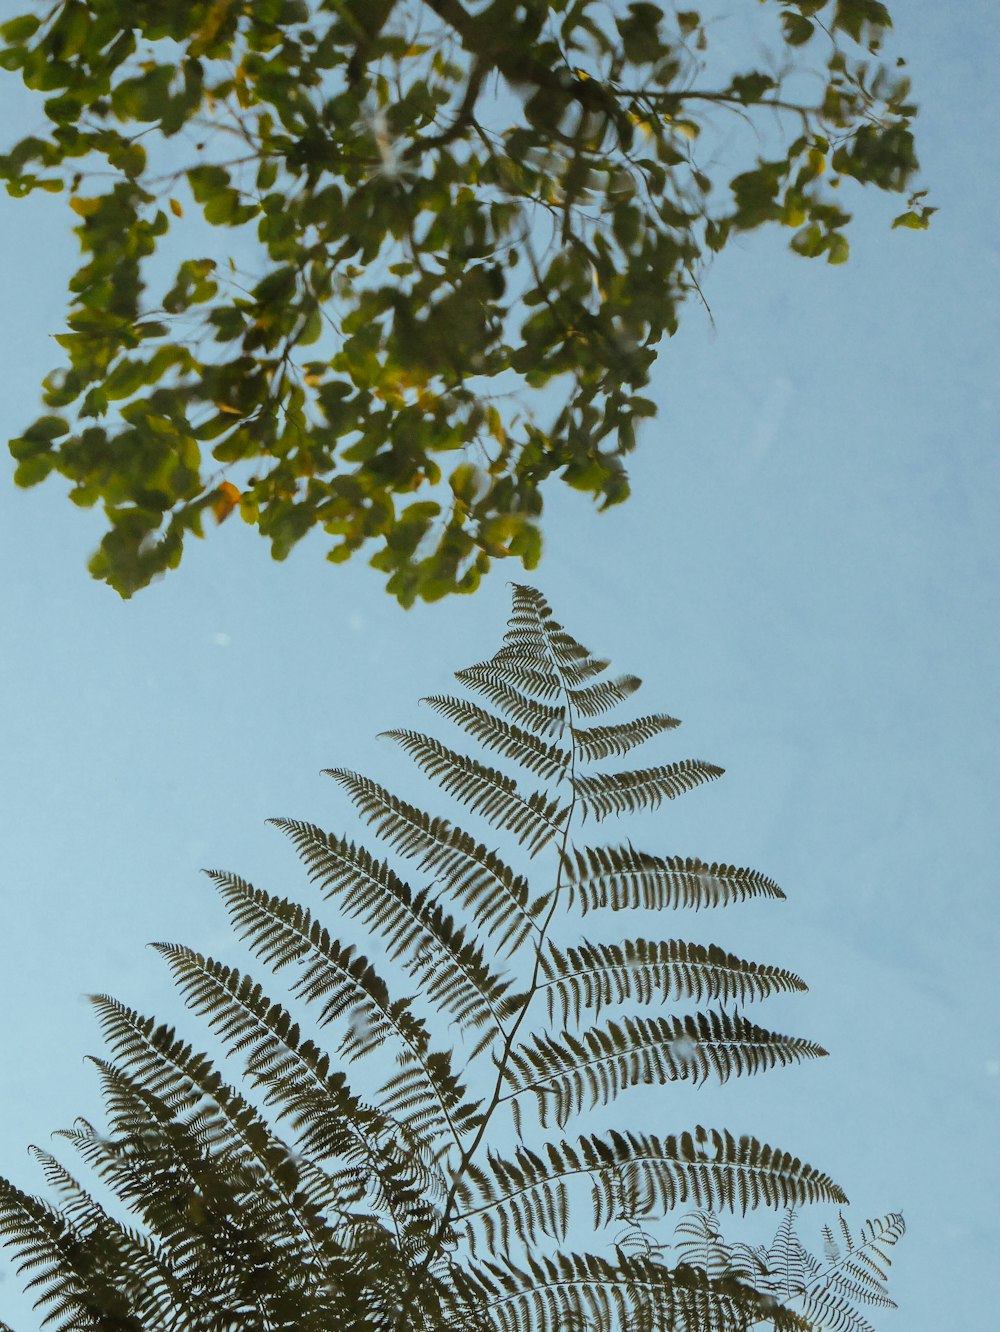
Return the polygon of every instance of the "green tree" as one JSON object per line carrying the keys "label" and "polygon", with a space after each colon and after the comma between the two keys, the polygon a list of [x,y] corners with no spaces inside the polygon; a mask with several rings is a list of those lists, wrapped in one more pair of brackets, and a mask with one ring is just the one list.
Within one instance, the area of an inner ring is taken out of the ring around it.
{"label": "green tree", "polygon": [[[84,1120],[64,1135],[133,1219],[123,1222],[46,1151],[37,1153],[59,1207],[0,1181],[0,1234],[30,1277],[48,1317],[68,1332],[259,1332],[417,1332],[445,1327],[510,1332],[634,1328],[649,1332],[734,1332],[749,1328],[864,1330],[857,1302],[888,1303],[884,1266],[903,1225],[897,1216],[827,1235],[824,1263],[805,1251],[794,1233],[795,1209],[809,1201],[846,1202],[838,1184],[788,1152],[724,1130],[694,1127],[661,1137],[624,1127],[563,1137],[568,1124],[638,1087],[755,1074],[826,1054],[809,1040],[776,1034],[743,1015],[750,1002],[806,987],[796,973],[681,939],[574,937],[577,917],[659,912],[783,898],[775,882],[754,870],[578,840],[583,823],[651,809],[721,775],[721,768],[694,759],[623,770],[624,755],[678,725],[663,713],[612,723],[600,719],[637,690],[635,676],[616,677],[557,623],[539,593],[519,586],[503,647],[456,677],[498,710],[452,695],[425,701],[497,756],[497,769],[414,730],[389,732],[425,774],[507,840],[503,858],[474,835],[344,768],[330,771],[391,855],[387,861],[310,823],[277,819],[344,927],[352,919],[377,965],[352,942],[333,937],[314,912],[222,871],[211,874],[239,934],[261,963],[288,977],[299,1017],[246,974],[183,945],[158,945],[186,1000],[244,1067],[245,1095],[177,1032],[104,995],[94,1000],[112,1057],[98,1062],[111,1125],[103,1133]],[[786,1209],[773,1245],[763,1250],[723,1241],[711,1208],[742,1212],[758,1206]],[[675,1247],[661,1234],[664,1216],[686,1204],[700,1209],[681,1222]]]}
{"label": "green tree", "polygon": [[[328,557],[338,563],[365,546],[401,603],[474,589],[493,558],[511,555],[533,568],[539,557],[543,483],[554,474],[607,507],[628,496],[625,460],[655,404],[643,394],[661,338],[671,333],[709,258],[734,235],[775,223],[790,228],[792,250],[836,264],[847,258],[850,183],[907,192],[917,166],[906,74],[878,54],[891,20],[879,0],[776,0],[758,9],[754,63],[735,66],[698,11],[571,0],[60,0],[0,27],[0,63],[43,95],[48,131],[21,139],[0,160],[0,175],[15,198],[38,189],[63,193],[74,215],[84,262],[71,281],[68,329],[57,337],[68,359],[44,381],[46,413],[11,443],[21,486],[62,474],[76,504],[102,504],[109,527],[89,567],[126,597],[180,561],[185,537],[236,512],[265,536],[279,560],[313,528],[334,538]],[[708,174],[719,129],[746,128],[731,177]],[[916,193],[895,224],[922,228],[931,211]]]}

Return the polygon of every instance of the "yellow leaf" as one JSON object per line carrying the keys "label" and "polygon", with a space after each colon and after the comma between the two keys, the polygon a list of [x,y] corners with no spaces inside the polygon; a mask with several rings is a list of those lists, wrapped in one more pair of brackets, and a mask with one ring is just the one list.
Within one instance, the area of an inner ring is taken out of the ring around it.
{"label": "yellow leaf", "polygon": [[825,154],[817,149],[810,149],[807,159],[810,166],[817,174],[821,174],[825,171],[826,161]]}
{"label": "yellow leaf", "polygon": [[169,199],[169,206],[172,213],[178,218],[183,217],[183,208],[179,201],[173,198]]}
{"label": "yellow leaf", "polygon": [[75,196],[69,200],[70,208],[78,215],[85,218],[94,214],[98,209],[101,203],[101,199],[96,197],[87,198]]}
{"label": "yellow leaf", "polygon": [[231,482],[223,481],[219,487],[219,497],[213,506],[213,512],[217,523],[221,524],[232,512],[235,507],[241,502],[242,496],[238,489]]}

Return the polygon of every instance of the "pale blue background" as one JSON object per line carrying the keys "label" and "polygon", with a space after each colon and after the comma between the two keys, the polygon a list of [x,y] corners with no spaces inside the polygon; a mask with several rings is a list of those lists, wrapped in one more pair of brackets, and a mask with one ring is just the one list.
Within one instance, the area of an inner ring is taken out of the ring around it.
{"label": "pale blue background", "polygon": [[[941,209],[930,234],[888,233],[889,208],[872,199],[847,268],[831,269],[786,255],[780,235],[736,243],[708,277],[716,330],[694,307],[655,374],[661,417],[646,429],[633,469],[634,500],[604,517],[575,497],[551,492],[541,586],[571,630],[649,682],[642,703],[679,714],[686,726],[661,752],[723,762],[725,780],[670,807],[643,840],[650,847],[755,865],[778,878],[790,901],[668,926],[802,971],[812,993],[759,1016],[828,1044],[832,1059],[712,1093],[660,1092],[638,1111],[644,1126],[665,1133],[699,1120],[759,1134],[824,1167],[849,1190],[852,1221],[899,1207],[910,1225],[892,1280],[902,1313],[872,1315],[880,1330],[989,1332],[996,1327],[1000,1113],[998,755],[998,292],[996,80],[1000,49],[994,6],[975,0],[947,7],[918,0],[898,17],[919,96],[925,176]],[[71,508],[55,483],[25,494],[2,485],[0,889],[0,1169],[26,1187],[41,1184],[23,1145],[98,1109],[95,1079],[81,1057],[100,1048],[83,993],[105,989],[147,1011],[176,1014],[162,966],[142,945],[166,937],[229,955],[228,928],[198,868],[223,865],[290,896],[308,892],[289,849],[263,819],[281,813],[346,827],[346,806],[319,768],[345,764],[393,781],[401,765],[376,732],[390,725],[432,725],[417,696],[449,688],[449,672],[492,651],[505,621],[513,567],[500,568],[477,597],[401,612],[362,564],[335,570],[306,542],[284,566],[272,565],[263,542],[233,520],[185,556],[182,570],[128,604],[88,578],[83,564],[99,533],[96,516]],[[39,378],[54,364],[74,250],[61,205],[45,198],[0,206],[4,285],[2,433],[12,435],[35,414]],[[0,1287],[0,1316],[25,1329],[35,1324],[9,1271]],[[10,78],[0,79],[2,123],[33,115]],[[805,1217],[807,1237],[825,1217]]]}

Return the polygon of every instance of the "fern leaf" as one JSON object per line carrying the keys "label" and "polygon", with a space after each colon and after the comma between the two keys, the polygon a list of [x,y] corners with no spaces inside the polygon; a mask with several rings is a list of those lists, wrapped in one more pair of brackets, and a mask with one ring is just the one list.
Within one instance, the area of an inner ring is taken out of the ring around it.
{"label": "fern leaf", "polygon": [[[452,1074],[450,1054],[432,1055],[426,1026],[410,1012],[410,999],[392,1001],[386,983],[363,956],[335,941],[305,908],[260,891],[237,876],[210,872],[230,911],[235,928],[260,958],[277,968],[293,960],[303,963],[303,972],[292,991],[307,1002],[323,1002],[318,1021],[321,1026],[345,1015],[350,1023],[339,1050],[352,1061],[377,1051],[391,1033],[401,1042],[403,1063],[414,1061],[417,1065],[399,1076],[420,1085],[420,1115],[402,1116],[409,1127],[420,1134],[449,1128],[456,1136],[473,1122],[479,1107],[463,1105],[464,1091]],[[384,1089],[383,1110],[399,1118],[404,1102]],[[407,1102],[408,1111],[414,1104],[412,1095]]]}
{"label": "fern leaf", "polygon": [[565,705],[541,701],[524,692],[521,688],[511,683],[506,673],[499,670],[490,662],[484,662],[454,673],[460,683],[489,699],[515,722],[541,737],[557,735],[565,729],[567,719]]}
{"label": "fern leaf", "polygon": [[522,585],[515,585],[513,592],[513,607],[508,629],[504,637],[505,643],[533,650],[537,655],[549,658],[559,674],[563,684],[573,686],[607,668],[609,662],[595,656],[563,628],[554,618],[546,599],[535,589]]}
{"label": "fern leaf", "polygon": [[449,793],[494,824],[510,832],[534,857],[558,832],[566,814],[555,800],[547,799],[543,791],[524,797],[518,791],[516,781],[497,770],[481,764],[448,748],[438,741],[412,730],[393,730],[385,733],[411,755],[422,769]]}
{"label": "fern leaf", "polygon": [[481,945],[465,933],[433,898],[429,889],[416,894],[409,885],[398,878],[386,863],[374,859],[365,849],[326,833],[312,823],[286,819],[270,820],[290,837],[308,869],[311,878],[320,884],[327,896],[337,895],[342,911],[358,918],[383,937],[389,957],[402,960],[409,974],[418,980],[425,997],[452,1014],[458,1023],[476,1029],[485,1026],[500,1027],[499,1006],[510,985],[487,967]]}
{"label": "fern leaf", "polygon": [[501,1099],[510,1100],[530,1091],[535,1095],[541,1124],[545,1126],[551,1117],[561,1127],[574,1114],[610,1101],[629,1086],[687,1079],[699,1084],[713,1074],[719,1081],[827,1054],[821,1047],[802,1039],[776,1035],[743,1018],[718,1011],[672,1018],[632,1019],[589,1029],[577,1036],[565,1031],[559,1040],[540,1034],[512,1051],[506,1075],[513,1089]]}
{"label": "fern leaf", "polygon": [[32,1273],[25,1290],[39,1292],[34,1307],[48,1310],[45,1322],[60,1318],[60,1328],[96,1328],[100,1326],[96,1316],[102,1309],[106,1310],[105,1328],[116,1318],[123,1332],[140,1332],[139,1325],[130,1316],[129,1302],[120,1289],[116,1289],[88,1249],[83,1236],[64,1215],[40,1199],[22,1192],[8,1181],[0,1179],[0,1242],[13,1250],[16,1270],[23,1275]]}
{"label": "fern leaf", "polygon": [[[702,1270],[713,1279],[724,1277],[733,1267],[733,1247],[725,1240],[715,1214],[711,1209],[701,1208],[685,1214],[674,1227],[675,1242],[674,1247],[682,1263]],[[766,1261],[762,1259],[765,1276],[767,1270]]]}
{"label": "fern leaf", "polygon": [[308,1246],[310,1261],[319,1266],[330,1264],[341,1251],[324,1214],[342,1203],[335,1181],[313,1161],[296,1155],[272,1131],[262,1115],[226,1083],[209,1059],[178,1038],[173,1029],[141,1015],[106,994],[91,997],[110,1053],[124,1071],[139,1079],[142,1085],[174,1110],[199,1108],[201,1137],[207,1148],[222,1155],[244,1174],[255,1175],[265,1182],[269,1191],[284,1202],[290,1232],[299,1235]]}
{"label": "fern leaf", "polygon": [[459,681],[475,688],[481,682],[503,683],[521,695],[544,705],[553,706],[552,701],[560,695],[562,686],[560,679],[547,655],[519,645],[505,644],[490,658],[455,673]]}
{"label": "fern leaf", "polygon": [[157,944],[153,946],[166,959],[187,1005],[202,1015],[228,1045],[228,1054],[243,1053],[251,1082],[265,1088],[265,1103],[279,1106],[279,1115],[289,1117],[305,1150],[324,1155],[342,1154],[364,1144],[369,1133],[390,1127],[375,1110],[358,1101],[340,1071],[331,1071],[330,1058],[310,1041],[302,1038],[297,1025],[284,1007],[271,1001],[252,978],[181,945]]}
{"label": "fern leaf", "polygon": [[632,813],[644,808],[657,808],[664,798],[672,799],[724,774],[724,768],[697,760],[683,760],[665,766],[578,778],[575,782],[576,794],[585,815],[592,814],[599,822],[611,814]]}
{"label": "fern leaf", "polygon": [[905,1234],[905,1222],[899,1213],[891,1213],[884,1217],[866,1221],[856,1241],[852,1235],[845,1218],[840,1214],[839,1223],[843,1240],[842,1249],[827,1226],[823,1230],[829,1265],[822,1278],[845,1296],[879,1307],[896,1307],[888,1292],[888,1270],[892,1261],[889,1251]]}
{"label": "fern leaf", "polygon": [[580,688],[571,688],[567,692],[570,703],[575,712],[581,716],[591,718],[601,715],[624,701],[641,687],[641,680],[633,675],[625,675],[612,680],[600,681],[594,684]]}
{"label": "fern leaf", "polygon": [[579,643],[556,622],[546,599],[537,589],[521,584],[513,584],[512,611],[504,637],[505,643],[534,649],[537,653],[548,653],[556,665],[563,666],[577,662],[591,656],[590,651]]}
{"label": "fern leaf", "polygon": [[731,1134],[699,1126],[693,1131],[667,1137],[613,1131],[605,1136],[581,1136],[576,1144],[550,1143],[534,1151],[521,1145],[510,1160],[491,1154],[486,1167],[472,1176],[461,1194],[463,1223],[482,1225],[489,1250],[509,1252],[513,1240],[533,1246],[542,1235],[562,1243],[566,1237],[571,1212],[567,1185],[577,1179],[589,1183],[596,1227],[606,1227],[620,1221],[657,1218],[686,1203],[709,1209],[747,1210],[761,1206],[786,1208],[807,1202],[845,1202],[843,1191],[826,1175],[787,1153],[747,1136],[736,1139]]}
{"label": "fern leaf", "polygon": [[855,1307],[849,1299],[830,1288],[818,1288],[798,1296],[799,1306],[804,1317],[816,1332],[875,1332],[874,1327]]}
{"label": "fern leaf", "polygon": [[491,1326],[502,1332],[563,1332],[567,1326],[586,1328],[628,1327],[647,1332],[675,1332],[680,1328],[709,1332],[734,1332],[765,1314],[780,1332],[809,1332],[803,1318],[777,1305],[765,1304],[756,1292],[729,1278],[715,1283],[698,1269],[681,1267],[670,1269],[659,1263],[621,1256],[616,1263],[598,1255],[569,1253],[538,1257],[528,1255],[520,1267],[506,1257],[503,1262],[487,1261],[455,1275],[469,1303],[483,1308]]}
{"label": "fern leaf", "polygon": [[489,711],[462,699],[451,696],[431,696],[422,700],[463,728],[483,745],[515,761],[529,771],[545,779],[561,780],[568,768],[570,756],[568,751],[545,740],[534,732],[505,721]]}
{"label": "fern leaf", "polygon": [[607,908],[615,911],[627,909],[662,910],[668,908],[694,908],[725,906],[732,902],[761,897],[783,900],[785,895],[773,881],[756,871],[684,857],[660,857],[625,846],[589,847],[576,850],[567,863],[570,902],[578,902],[583,915],[590,910]]}
{"label": "fern leaf", "polygon": [[596,1016],[604,1005],[629,1001],[648,1004],[676,997],[744,1004],[780,991],[806,991],[807,987],[797,975],[781,968],[743,960],[714,945],[705,946],[676,940],[655,942],[640,938],[611,945],[586,941],[564,953],[551,944],[541,956],[541,966],[550,1022],[578,1023],[583,1009],[592,1010]]}
{"label": "fern leaf", "polygon": [[417,1055],[425,1054],[429,1039],[425,1025],[410,1013],[411,1000],[392,1001],[387,984],[364,956],[334,940],[306,908],[259,890],[238,876],[219,871],[207,871],[227,905],[236,933],[247,942],[252,951],[275,971],[295,961],[304,968],[292,991],[309,1003],[321,1001],[323,1006],[317,1020],[321,1026],[345,1016],[349,1025],[340,1049],[347,1059],[356,1060],[376,1050],[391,1033]]}
{"label": "fern leaf", "polygon": [[324,770],[347,790],[363,817],[374,826],[379,836],[401,854],[418,859],[419,869],[436,872],[459,905],[467,907],[490,934],[499,933],[501,943],[507,943],[513,952],[536,927],[530,903],[527,881],[467,833],[442,818],[433,817],[398,798],[377,783],[344,769]]}
{"label": "fern leaf", "polygon": [[109,1321],[99,1325],[123,1329],[132,1325],[142,1329],[153,1326],[197,1325],[201,1320],[189,1284],[180,1277],[162,1249],[147,1236],[114,1220],[53,1156],[34,1147],[31,1152],[40,1164],[49,1187],[63,1196],[63,1213],[82,1237],[82,1247],[87,1256],[84,1274],[92,1313]]}
{"label": "fern leaf", "polygon": [[577,752],[584,761],[596,761],[612,756],[622,756],[639,745],[661,733],[679,726],[679,720],[665,714],[651,714],[626,723],[586,728],[574,728],[573,737]]}

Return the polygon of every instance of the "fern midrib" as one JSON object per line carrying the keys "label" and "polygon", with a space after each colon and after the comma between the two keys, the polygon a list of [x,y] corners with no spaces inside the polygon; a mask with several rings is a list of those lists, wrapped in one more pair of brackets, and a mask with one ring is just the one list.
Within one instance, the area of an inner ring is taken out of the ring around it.
{"label": "fern midrib", "polygon": [[503,1047],[497,1061],[497,1077],[491,1097],[476,1133],[460,1158],[443,1207],[437,1234],[433,1237],[418,1276],[425,1272],[440,1250],[453,1219],[452,1213],[462,1180],[485,1135],[493,1114],[504,1099],[502,1091],[515,1038],[539,989],[539,977],[542,967],[543,948],[564,886],[564,869],[568,862],[567,851],[577,800],[577,748],[574,722],[575,714],[571,692],[565,681],[555,654],[550,649],[550,658],[559,677],[566,708],[565,724],[571,736],[569,755],[568,774],[572,795],[567,807],[558,856],[556,878],[551,901],[534,942],[535,954],[531,978],[523,1005],[505,1037]]}

